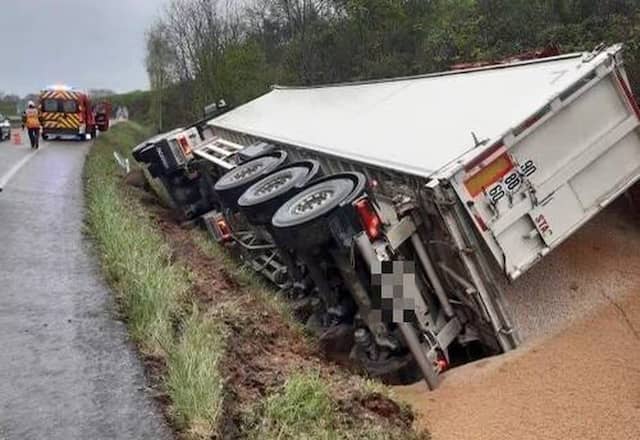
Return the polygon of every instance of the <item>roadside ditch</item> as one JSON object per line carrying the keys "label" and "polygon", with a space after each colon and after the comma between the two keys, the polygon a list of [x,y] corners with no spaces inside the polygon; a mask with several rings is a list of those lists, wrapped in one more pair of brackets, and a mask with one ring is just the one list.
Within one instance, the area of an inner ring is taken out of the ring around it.
{"label": "roadside ditch", "polygon": [[114,150],[127,157],[132,146],[148,136],[144,129],[132,123],[121,123],[97,140],[88,157],[85,167],[88,230],[97,243],[105,274],[116,293],[122,314],[145,361],[150,388],[179,437],[193,439],[427,439],[430,435],[413,429],[413,414],[410,408],[395,401],[389,389],[378,383],[363,378],[326,358],[316,344],[293,319],[286,303],[280,301],[272,290],[249,271],[243,269],[201,231],[182,226],[144,187],[141,176],[134,172],[123,180],[113,157]]}

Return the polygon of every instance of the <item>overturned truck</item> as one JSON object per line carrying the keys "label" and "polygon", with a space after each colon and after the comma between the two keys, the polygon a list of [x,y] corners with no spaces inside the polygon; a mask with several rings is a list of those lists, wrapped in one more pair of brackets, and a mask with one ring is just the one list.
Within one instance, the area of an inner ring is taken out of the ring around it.
{"label": "overturned truck", "polygon": [[[521,343],[496,278],[516,279],[640,178],[640,113],[623,67],[620,45],[594,51],[503,65],[406,78],[302,88],[275,87],[271,92],[208,123],[213,137],[193,154],[216,168],[229,170],[213,186],[221,202],[205,219],[218,238],[239,241],[250,252],[271,251],[269,259],[259,270],[278,261],[280,286],[290,286],[295,300],[312,304],[306,318],[325,333],[339,334],[353,357],[373,374],[384,375],[398,371],[415,371],[434,389],[443,370],[479,355],[507,352]],[[226,159],[250,146],[259,153],[232,164]],[[233,233],[241,223],[242,234]],[[257,236],[262,241],[252,249]]]}

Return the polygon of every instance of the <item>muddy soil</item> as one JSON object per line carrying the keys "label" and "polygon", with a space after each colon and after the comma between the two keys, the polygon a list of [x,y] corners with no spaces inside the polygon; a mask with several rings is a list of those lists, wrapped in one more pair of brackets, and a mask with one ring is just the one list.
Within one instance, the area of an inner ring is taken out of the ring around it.
{"label": "muddy soil", "polygon": [[637,219],[620,203],[600,215],[565,243],[529,274],[510,287],[509,298],[519,315],[515,318],[529,342],[511,354],[483,360],[451,371],[445,375],[442,387],[429,394],[420,384],[396,389],[399,397],[414,406],[419,413],[418,424],[430,430],[434,440],[463,439],[475,440],[526,439],[640,439],[640,230]]}
{"label": "muddy soil", "polygon": [[194,273],[194,293],[211,315],[224,321],[230,333],[227,340],[228,352],[222,366],[226,379],[228,398],[226,405],[223,439],[242,438],[242,426],[246,412],[262,398],[279,389],[293,372],[316,371],[331,384],[332,390],[340,408],[355,424],[372,422],[382,426],[391,425],[409,430],[412,426],[413,416],[387,397],[375,393],[369,394],[363,393],[361,379],[329,360],[323,352],[307,337],[292,325],[273,307],[268,304],[248,287],[240,285],[222,266],[221,262],[204,253],[194,241],[194,235],[188,226],[180,226],[177,220],[167,211],[142,194],[138,194],[174,252],[175,260],[185,265]]}

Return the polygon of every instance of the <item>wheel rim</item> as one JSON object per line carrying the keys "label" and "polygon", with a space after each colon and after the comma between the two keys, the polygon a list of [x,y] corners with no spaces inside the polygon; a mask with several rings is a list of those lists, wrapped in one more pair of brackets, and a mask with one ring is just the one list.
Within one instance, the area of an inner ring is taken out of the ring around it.
{"label": "wheel rim", "polygon": [[284,228],[303,225],[330,214],[353,190],[354,186],[352,180],[343,178],[337,178],[318,183],[290,199],[276,211],[272,219],[272,224],[277,227]]}
{"label": "wheel rim", "polygon": [[215,190],[229,190],[240,187],[248,183],[259,179],[261,175],[265,175],[274,169],[284,161],[284,157],[274,156],[265,156],[245,163],[230,171],[218,180],[215,186]]}
{"label": "wheel rim", "polygon": [[327,204],[331,200],[335,193],[331,190],[322,190],[308,195],[292,206],[290,213],[295,216],[298,216],[312,212]]}
{"label": "wheel rim", "polygon": [[272,179],[269,179],[261,185],[256,189],[255,194],[260,197],[267,195],[283,187],[293,179],[293,173],[283,173],[282,175],[276,176]]}
{"label": "wheel rim", "polygon": [[235,182],[239,181],[256,174],[258,172],[265,166],[260,162],[248,167],[238,170],[238,172],[233,174],[231,181]]}
{"label": "wheel rim", "polygon": [[308,168],[300,166],[293,166],[268,175],[255,183],[245,191],[238,201],[238,205],[246,207],[257,206],[271,201],[292,191],[297,185],[302,183],[307,177],[309,172]]}

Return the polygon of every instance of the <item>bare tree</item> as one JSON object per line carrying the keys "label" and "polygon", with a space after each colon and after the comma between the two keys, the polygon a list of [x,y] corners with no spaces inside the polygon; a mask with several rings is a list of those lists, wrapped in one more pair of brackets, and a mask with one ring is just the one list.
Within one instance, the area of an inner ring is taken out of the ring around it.
{"label": "bare tree", "polygon": [[166,89],[171,83],[174,58],[174,52],[169,40],[165,23],[158,21],[146,32],[146,38],[147,52],[145,61],[147,72],[149,76],[152,96],[150,112],[152,116],[156,121],[158,128],[162,129],[164,125],[162,104],[164,94]]}

